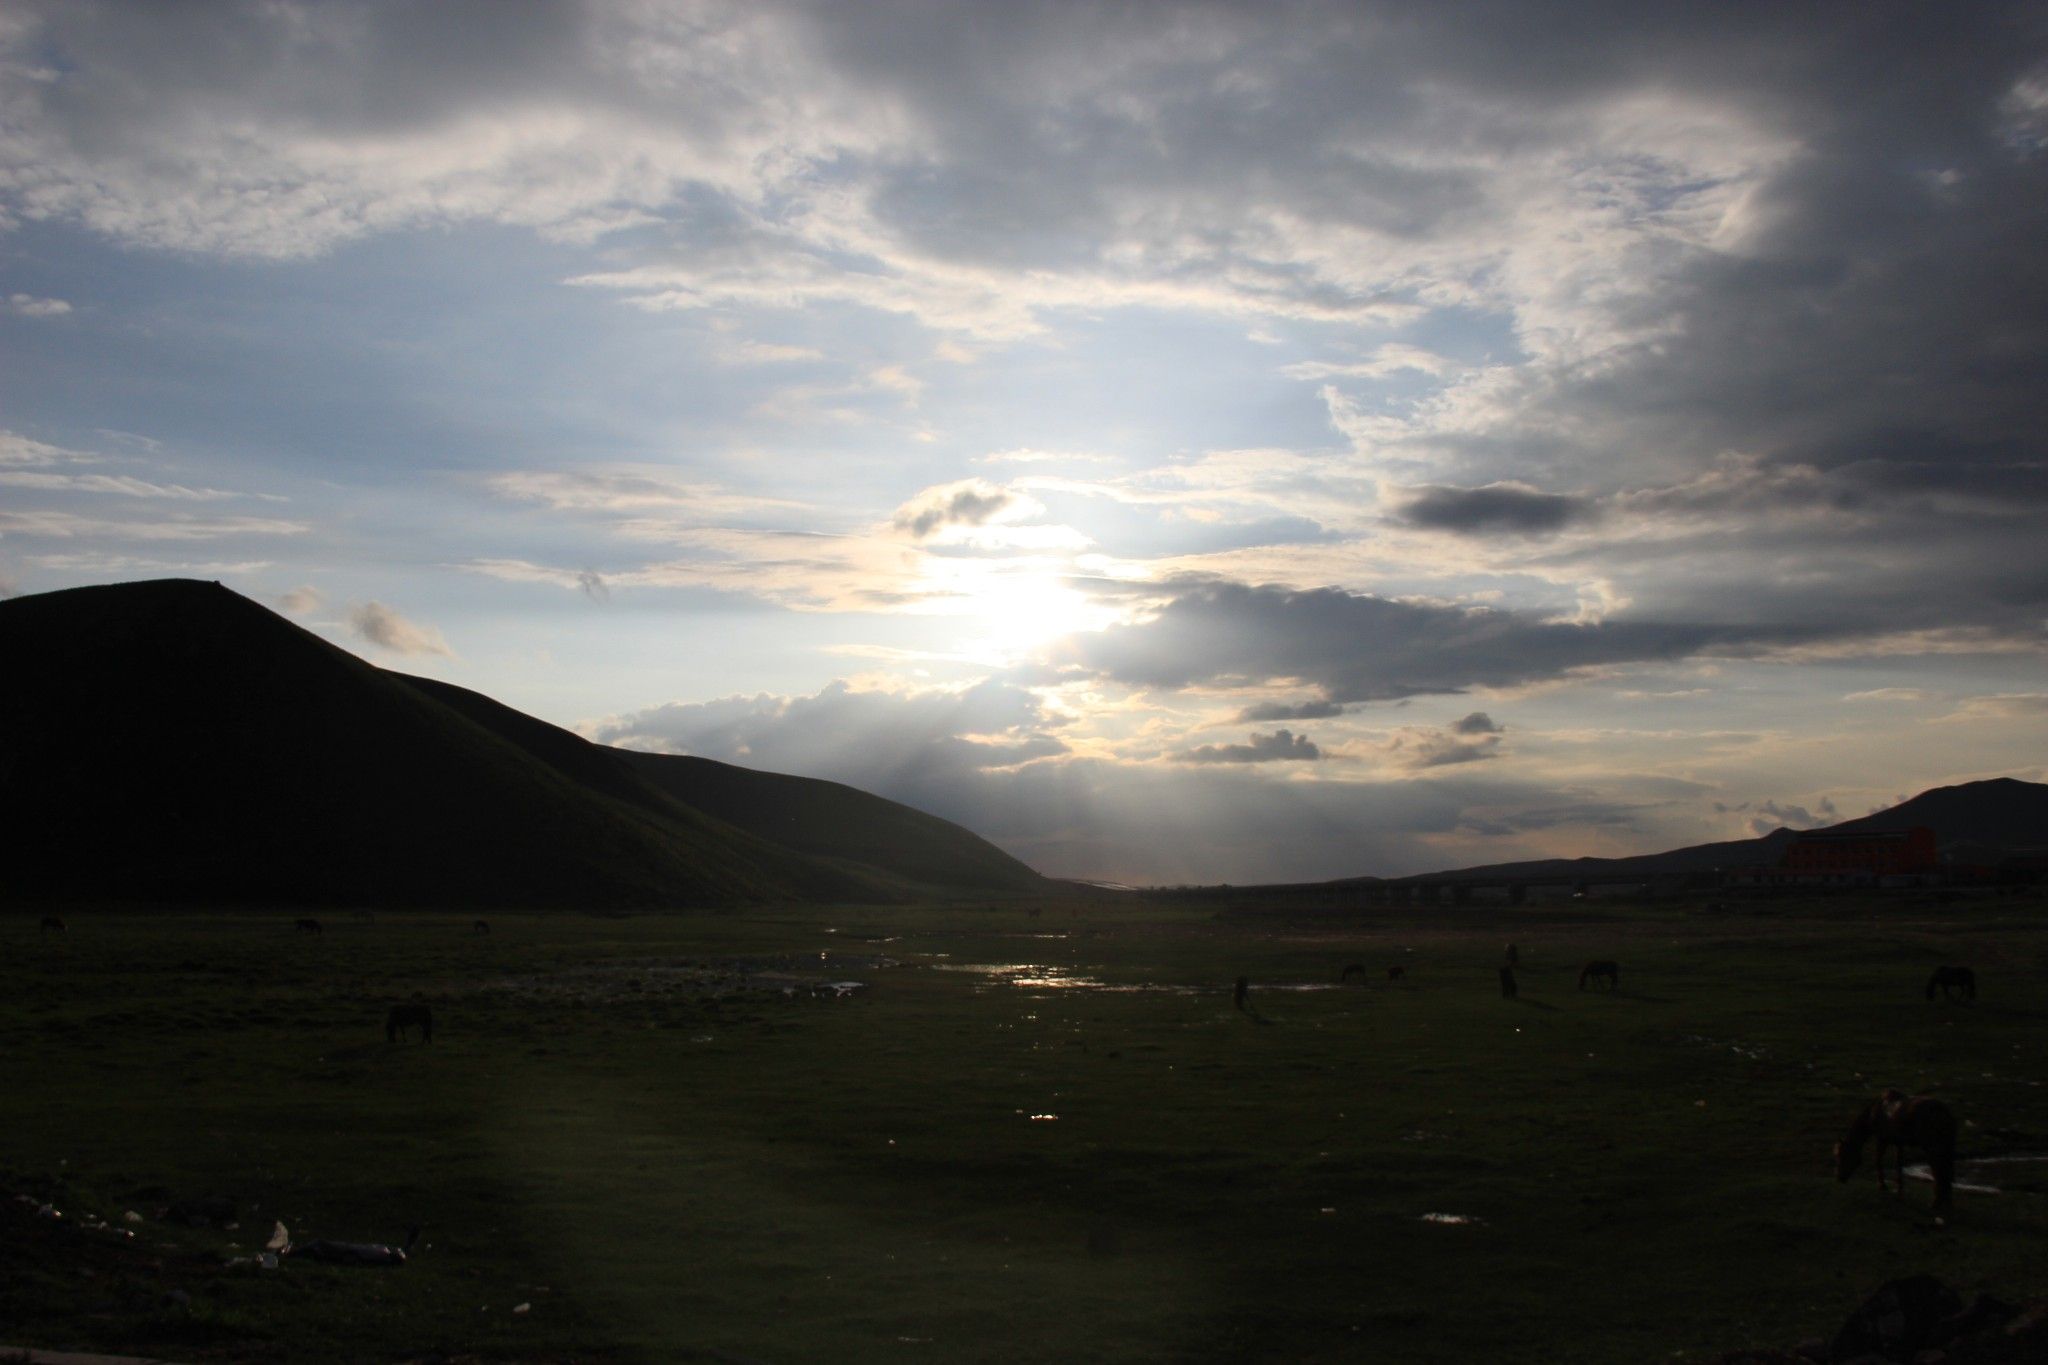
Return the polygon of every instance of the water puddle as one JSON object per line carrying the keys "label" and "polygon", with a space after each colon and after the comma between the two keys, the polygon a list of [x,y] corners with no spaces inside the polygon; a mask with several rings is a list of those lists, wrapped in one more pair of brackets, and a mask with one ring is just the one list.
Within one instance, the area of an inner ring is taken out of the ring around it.
{"label": "water puddle", "polygon": [[[1039,963],[959,963],[947,961],[930,961],[925,964],[933,971],[979,975],[990,985],[1003,984],[1029,989],[1050,990],[1080,990],[1110,994],[1153,993],[1187,996],[1206,994],[1227,994],[1232,989],[1229,985],[1201,986],[1151,981],[1107,982],[1078,968]],[[1320,982],[1254,982],[1251,989],[1253,995],[1277,992],[1312,992],[1344,989],[1340,983]]]}
{"label": "water puddle", "polygon": [[900,966],[897,959],[870,953],[819,952],[709,958],[621,960],[542,973],[501,977],[481,984],[478,989],[529,997],[563,998],[589,1004],[674,997],[709,999],[743,997],[756,992],[779,993],[784,999],[804,994],[842,998],[865,988],[866,983],[851,977]]}
{"label": "water puddle", "polygon": [[[2025,1178],[2029,1173],[2025,1170],[2002,1172],[1997,1168],[2032,1165],[2042,1167],[2042,1175],[2048,1175],[2048,1153],[2018,1153],[2000,1156],[1958,1159],[1954,1189],[1958,1191],[1995,1195],[2007,1194],[2007,1187],[1983,1183],[1995,1176],[2002,1176],[2012,1185],[2012,1176],[2019,1176],[2024,1183],[2012,1186],[2018,1192],[2041,1193],[2040,1182],[2026,1182]],[[1930,1166],[1924,1163],[1906,1164],[1903,1174],[1908,1178],[1931,1182],[1934,1177]]]}

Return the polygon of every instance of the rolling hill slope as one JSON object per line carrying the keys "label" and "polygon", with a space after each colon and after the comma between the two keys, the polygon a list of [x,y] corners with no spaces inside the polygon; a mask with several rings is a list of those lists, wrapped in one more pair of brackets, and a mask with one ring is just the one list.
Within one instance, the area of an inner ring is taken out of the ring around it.
{"label": "rolling hill slope", "polygon": [[[626,757],[464,690],[378,669],[215,583],[170,580],[69,590],[0,602],[0,643],[13,673],[0,698],[0,817],[10,835],[0,897],[357,904],[687,905],[797,899],[892,899],[924,891],[923,877],[842,857],[821,857],[763,837],[680,800]],[[966,831],[932,821],[965,845],[982,844]]]}
{"label": "rolling hill slope", "polygon": [[[1998,778],[1933,789],[1881,811],[1824,828],[1833,833],[1878,832],[1924,826],[1933,829],[1939,846],[1968,860],[2048,847],[2048,785]],[[1796,832],[1782,827],[1758,838],[1704,844],[1631,857],[1555,859],[1488,865],[1424,874],[1423,879],[1459,875],[1510,876],[1550,876],[1627,874],[1666,875],[1777,862]]]}

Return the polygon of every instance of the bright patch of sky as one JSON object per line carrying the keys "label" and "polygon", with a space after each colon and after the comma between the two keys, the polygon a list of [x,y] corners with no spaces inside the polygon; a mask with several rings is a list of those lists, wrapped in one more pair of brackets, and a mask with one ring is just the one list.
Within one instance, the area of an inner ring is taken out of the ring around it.
{"label": "bright patch of sky", "polygon": [[1053,873],[1133,881],[1308,879],[1560,854],[1633,852],[1865,810],[1944,781],[2048,774],[2048,552],[2037,530],[2048,502],[2047,38],[2036,7],[1660,14],[1401,4],[1004,6],[564,3],[531,5],[16,6],[0,35],[0,592],[173,575],[217,578],[378,662],[451,679],[595,736],[846,780],[961,821]]}

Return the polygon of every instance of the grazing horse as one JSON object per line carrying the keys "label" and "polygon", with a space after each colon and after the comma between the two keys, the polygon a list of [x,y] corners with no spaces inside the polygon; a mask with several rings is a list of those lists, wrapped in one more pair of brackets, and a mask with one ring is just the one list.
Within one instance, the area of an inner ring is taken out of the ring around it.
{"label": "grazing horse", "polygon": [[318,920],[309,918],[300,918],[295,921],[296,932],[308,934],[323,934],[323,928]]}
{"label": "grazing horse", "polygon": [[1956,1122],[1950,1109],[1941,1101],[1925,1096],[1909,1097],[1897,1089],[1887,1089],[1876,1101],[1862,1110],[1833,1150],[1838,1181],[1847,1182],[1860,1164],[1865,1142],[1875,1135],[1877,1147],[1877,1173],[1881,1191],[1886,1188],[1885,1162],[1888,1149],[1896,1148],[1897,1193],[1904,1194],[1904,1149],[1909,1145],[1927,1153],[1935,1184],[1934,1210],[1939,1219],[1951,1211],[1956,1153]]}
{"label": "grazing horse", "polygon": [[1586,963],[1578,979],[1578,988],[1582,990],[1587,989],[1589,982],[1605,981],[1608,989],[1618,989],[1618,964],[1610,960],[1594,960]]}
{"label": "grazing horse", "polygon": [[1942,966],[1937,968],[1929,978],[1926,988],[1926,999],[1932,1001],[1938,988],[1945,999],[1952,999],[1958,992],[1966,1000],[1973,1001],[1976,997],[1976,982],[1973,968],[1959,966]]}
{"label": "grazing horse", "polygon": [[1363,964],[1354,963],[1345,966],[1340,974],[1340,983],[1350,981],[1354,976],[1363,978],[1367,970]]}
{"label": "grazing horse", "polygon": [[491,932],[490,925],[485,921],[480,919],[473,922],[473,934],[479,934],[486,935]]}
{"label": "grazing horse", "polygon": [[1514,999],[1518,997],[1518,988],[1512,967],[1504,964],[1499,970],[1500,987],[1503,998]]}
{"label": "grazing horse", "polygon": [[41,918],[39,932],[49,932],[68,933],[67,926],[62,918],[55,916],[45,916]]}
{"label": "grazing horse", "polygon": [[1405,975],[1405,967],[1398,965],[1386,968],[1386,975],[1389,982],[1401,980]]}
{"label": "grazing horse", "polygon": [[425,1003],[405,1003],[392,1006],[387,1014],[386,1025],[387,1041],[395,1043],[402,1039],[407,1028],[415,1025],[419,1028],[422,1042],[431,1044],[433,1024],[430,1008]]}

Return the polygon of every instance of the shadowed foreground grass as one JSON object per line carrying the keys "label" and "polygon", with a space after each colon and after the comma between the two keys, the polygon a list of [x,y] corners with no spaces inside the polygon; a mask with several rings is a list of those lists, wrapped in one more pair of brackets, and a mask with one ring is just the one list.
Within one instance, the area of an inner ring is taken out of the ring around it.
{"label": "shadowed foreground grass", "polygon": [[[1654,1360],[1825,1333],[1879,1281],[1920,1270],[2011,1298],[2048,1291],[2039,1255],[2048,1167],[2013,1167],[2003,1196],[1961,1194],[1954,1226],[1935,1228],[1924,1183],[1899,1200],[1831,1180],[1827,1149],[1856,1106],[1887,1083],[1942,1094],[1965,1121],[1965,1152],[2048,1151],[2048,1011],[2039,1003],[2048,939],[2040,900],[1929,906],[1832,903],[1735,914],[1606,906],[1298,916],[1149,905],[784,911],[744,916],[494,916],[485,936],[464,916],[326,917],[322,936],[293,934],[290,915],[71,914],[68,935],[38,935],[34,916],[0,919],[1,1185],[81,1214],[146,1216],[117,1256],[80,1232],[72,1256],[0,1247],[0,1343],[145,1348],[193,1359],[406,1360],[438,1353],[506,1359],[649,1360]],[[393,1241],[418,1224],[421,1245],[403,1270],[215,1268],[259,1246],[276,1217],[301,1238]],[[171,1228],[156,1213],[177,1197],[234,1198],[240,1230]],[[1923,1001],[1925,974],[1943,960],[1976,965],[1983,991],[1976,1006]],[[382,1010],[417,995],[436,1011],[432,1046],[385,1044]],[[976,968],[1027,964],[1133,991],[1022,984]],[[1620,991],[1577,992],[1577,967],[1591,955],[1621,960]],[[1499,999],[1494,970],[1506,938],[1522,945],[1521,1000]],[[1368,985],[1303,991],[1351,963],[1370,967]],[[1255,1018],[1231,1009],[1228,982],[1251,975]],[[848,998],[812,998],[811,983],[867,982]]]}

